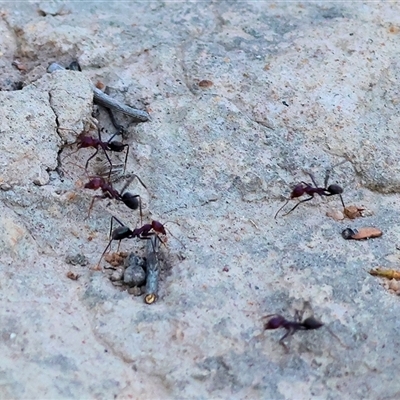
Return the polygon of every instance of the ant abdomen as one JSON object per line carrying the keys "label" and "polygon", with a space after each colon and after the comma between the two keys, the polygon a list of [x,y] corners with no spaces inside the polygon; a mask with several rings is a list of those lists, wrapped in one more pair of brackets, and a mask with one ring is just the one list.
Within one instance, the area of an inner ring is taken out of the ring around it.
{"label": "ant abdomen", "polygon": [[140,204],[140,196],[138,195],[133,195],[132,193],[126,192],[121,197],[121,199],[126,206],[131,209],[135,210],[139,208]]}
{"label": "ant abdomen", "polygon": [[324,324],[313,317],[307,317],[302,323],[303,327],[307,330],[309,330],[318,329],[324,325]]}
{"label": "ant abdomen", "polygon": [[127,145],[122,143],[123,142],[115,141],[110,141],[112,142],[108,143],[108,149],[115,152],[120,152],[124,151],[125,147],[127,147]]}
{"label": "ant abdomen", "polygon": [[333,195],[340,194],[344,193],[343,192],[343,188],[340,186],[336,184],[333,184],[328,186],[327,191]]}
{"label": "ant abdomen", "polygon": [[130,229],[126,226],[121,226],[112,231],[112,240],[121,240],[127,238],[131,238],[133,233],[131,229]]}

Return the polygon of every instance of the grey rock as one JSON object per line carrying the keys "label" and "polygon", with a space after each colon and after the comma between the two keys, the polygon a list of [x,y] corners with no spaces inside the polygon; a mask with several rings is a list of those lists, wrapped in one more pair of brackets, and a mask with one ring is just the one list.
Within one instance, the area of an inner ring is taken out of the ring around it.
{"label": "grey rock", "polygon": [[146,279],[146,274],[144,269],[146,266],[144,259],[135,255],[134,253],[130,253],[128,257],[126,258],[125,262],[126,270],[125,268],[123,279],[124,283],[130,286],[141,286],[145,283]]}

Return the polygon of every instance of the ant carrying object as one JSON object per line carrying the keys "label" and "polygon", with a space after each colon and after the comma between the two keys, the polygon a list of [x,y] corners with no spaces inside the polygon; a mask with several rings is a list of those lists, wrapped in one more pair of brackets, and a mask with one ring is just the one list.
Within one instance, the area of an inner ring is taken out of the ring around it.
{"label": "ant carrying object", "polygon": [[264,330],[271,330],[280,328],[284,328],[287,331],[283,337],[278,341],[287,351],[288,349],[283,340],[291,336],[295,333],[300,330],[315,330],[321,328],[324,324],[316,319],[312,315],[302,320],[303,315],[306,308],[311,308],[308,302],[304,302],[304,306],[302,311],[296,310],[293,322],[286,319],[281,315],[277,314],[271,314],[262,318],[270,318],[264,325]]}
{"label": "ant carrying object", "polygon": [[101,198],[99,199],[109,198],[114,199],[118,201],[122,201],[127,207],[133,210],[140,209],[141,220],[142,218],[142,214],[141,199],[140,195],[135,195],[129,192],[125,192],[125,190],[129,184],[133,181],[136,177],[143,187],[147,190],[146,186],[138,176],[134,174],[131,178],[127,180],[120,192],[113,188],[112,184],[101,177],[91,177],[89,181],[84,186],[84,188],[94,190],[101,189],[103,194],[93,196],[89,209],[88,216],[89,217],[92,208],[95,200]]}
{"label": "ant carrying object", "polygon": [[324,187],[318,187],[313,175],[310,173],[308,173],[311,179],[313,184],[307,183],[303,181],[296,185],[293,189],[291,193],[290,197],[280,209],[275,213],[274,219],[276,219],[280,211],[287,205],[289,201],[293,199],[298,198],[304,195],[308,195],[309,197],[298,202],[293,208],[283,215],[284,217],[296,209],[300,204],[313,199],[316,194],[321,196],[326,196],[339,195],[343,206],[345,209],[345,205],[341,195],[343,192],[343,188],[336,184],[332,184],[327,187],[327,183],[329,178],[330,170],[328,170],[326,176],[325,175]]}
{"label": "ant carrying object", "polygon": [[[158,234],[166,235],[166,230],[163,224],[159,222],[154,220],[147,224],[145,224],[141,227],[131,230],[128,226],[124,225],[120,220],[113,216],[112,216],[111,220],[110,233],[110,240],[107,246],[103,252],[97,265],[97,268],[99,268],[100,263],[104,255],[110,247],[112,242],[116,240],[120,242],[124,239],[130,239],[135,238],[146,240],[151,239],[151,237],[156,236],[158,240],[162,243],[164,243]],[[113,220],[117,221],[121,226],[113,230],[112,231]]]}

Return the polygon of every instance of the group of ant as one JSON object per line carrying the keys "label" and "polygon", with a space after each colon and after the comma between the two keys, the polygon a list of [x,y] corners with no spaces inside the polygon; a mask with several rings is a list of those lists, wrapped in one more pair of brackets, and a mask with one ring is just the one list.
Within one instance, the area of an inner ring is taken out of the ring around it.
{"label": "group of ant", "polygon": [[[93,196],[89,209],[89,216],[95,199],[113,199],[122,202],[130,209],[135,210],[139,209],[142,221],[142,208],[140,195],[124,191],[135,177],[146,190],[148,188],[137,175],[133,174],[120,191],[116,190],[111,184],[110,179],[113,165],[108,152],[115,152],[119,153],[126,150],[124,169],[125,174],[127,160],[129,152],[129,145],[113,139],[118,135],[122,135],[124,129],[117,124],[110,109],[111,121],[117,130],[106,142],[101,139],[101,130],[98,126],[98,138],[84,134],[79,136],[76,143],[78,150],[84,148],[92,148],[96,151],[86,160],[85,169],[86,171],[90,161],[102,150],[110,166],[107,180],[100,176],[92,176],[83,188],[94,190],[100,189],[103,194]],[[155,234],[162,243],[157,234],[167,235],[163,224],[155,220],[132,230],[115,217],[113,216],[111,222],[109,243],[103,252],[97,265],[98,268],[101,261],[113,241],[135,238],[142,239],[149,239]],[[327,185],[330,171],[325,176],[324,187],[318,187],[313,175],[309,173],[312,183],[301,182],[294,187],[289,198],[274,216],[275,220],[280,212],[292,199],[297,199],[304,195],[310,196],[299,202],[283,215],[285,216],[294,211],[300,204],[312,200],[315,195],[324,196],[339,195],[343,207],[345,207],[342,196],[343,188],[336,184]],[[287,349],[283,340],[300,330],[314,330],[322,327],[323,323],[311,316],[302,320],[302,313],[296,311],[295,320],[291,321],[278,314],[271,314],[264,317],[269,319],[264,326],[265,330],[284,328],[286,332],[279,342]],[[114,220],[121,225],[112,231],[112,220]]]}
{"label": "group of ant", "polygon": [[[302,200],[298,201],[296,205],[283,215],[284,217],[293,211],[302,203],[312,200],[315,195],[323,196],[327,196],[339,195],[343,208],[346,208],[342,197],[343,189],[340,185],[334,184],[327,186],[331,170],[338,165],[342,164],[347,161],[343,161],[327,171],[324,183],[324,187],[319,187],[316,182],[314,176],[310,173],[308,173],[313,184],[302,181],[295,185],[291,192],[290,197],[276,213],[274,217],[276,219],[280,211],[287,205],[290,200],[297,199],[305,195],[310,196]],[[279,341],[279,342],[287,351],[288,349],[284,342],[285,339],[291,336],[300,330],[315,330],[321,328],[324,324],[316,319],[312,316],[303,319],[304,310],[301,312],[297,310],[293,321],[288,320],[279,314],[271,314],[264,317],[269,319],[264,325],[264,330],[271,330],[283,328],[287,331]],[[304,302],[304,308],[311,308],[308,302]],[[338,338],[329,329],[328,330],[337,340]]]}
{"label": "group of ant", "polygon": [[[117,123],[111,110],[107,109],[110,115],[111,121],[114,126],[117,130],[107,141],[103,141],[101,135],[102,129],[95,123],[98,133],[98,138],[91,136],[86,133],[81,134],[76,141],[77,151],[83,148],[92,148],[96,150],[87,160],[85,166],[85,171],[87,171],[90,161],[97,155],[100,150],[104,153],[106,159],[109,165],[109,169],[107,178],[100,176],[90,176],[88,181],[84,186],[85,189],[96,190],[100,189],[102,194],[93,196],[92,200],[89,207],[88,216],[89,217],[95,200],[100,199],[113,199],[122,203],[131,210],[139,210],[142,224],[142,203],[140,195],[125,191],[135,178],[139,181],[142,186],[147,190],[146,186],[140,178],[136,174],[132,174],[120,191],[115,189],[111,182],[111,176],[113,168],[113,164],[110,157],[109,152],[121,153],[126,149],[123,172],[125,175],[127,161],[129,152],[129,145],[116,140],[115,137],[124,133],[123,127]],[[166,235],[166,230],[163,224],[157,221],[153,220],[149,223],[145,224],[138,228],[131,229],[114,216],[111,218],[110,236],[110,240],[107,246],[103,252],[95,269],[100,269],[100,263],[108,249],[110,248],[112,241],[118,241],[135,238],[142,239],[150,239],[155,234],[162,244],[163,240],[157,234]],[[114,220],[121,226],[113,230],[111,225]]]}

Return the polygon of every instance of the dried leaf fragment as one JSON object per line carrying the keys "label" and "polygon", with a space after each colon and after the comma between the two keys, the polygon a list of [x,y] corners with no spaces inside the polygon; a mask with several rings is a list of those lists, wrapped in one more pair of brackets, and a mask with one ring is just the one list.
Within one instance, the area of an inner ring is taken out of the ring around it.
{"label": "dried leaf fragment", "polygon": [[67,271],[66,277],[72,280],[76,280],[75,281],[79,279],[80,275],[75,273],[71,271],[69,271],[68,273]]}
{"label": "dried leaf fragment", "polygon": [[198,84],[199,87],[204,88],[208,88],[213,86],[213,82],[209,80],[201,80]]}
{"label": "dried leaf fragment", "polygon": [[127,256],[128,256],[128,253],[124,252],[119,252],[121,253],[110,253],[106,254],[104,258],[106,262],[107,262],[112,265],[110,266],[116,267],[122,264]]}
{"label": "dried leaf fragment", "polygon": [[373,276],[376,276],[392,279],[400,280],[400,271],[391,269],[385,269],[381,268],[377,267],[379,268],[372,269],[368,272]]}
{"label": "dried leaf fragment", "polygon": [[367,208],[363,207],[359,207],[352,205],[344,207],[344,211],[343,211],[346,217],[347,217],[350,219],[355,219],[364,216],[363,211]]}

